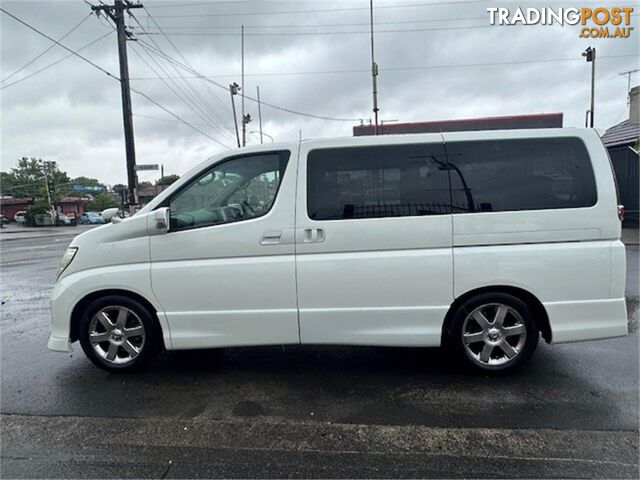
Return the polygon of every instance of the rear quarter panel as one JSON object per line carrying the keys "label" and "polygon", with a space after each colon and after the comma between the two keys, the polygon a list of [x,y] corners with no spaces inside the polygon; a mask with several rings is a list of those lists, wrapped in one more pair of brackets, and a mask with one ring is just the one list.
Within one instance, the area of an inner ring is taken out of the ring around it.
{"label": "rear quarter panel", "polygon": [[494,286],[514,286],[530,292],[542,302],[549,316],[553,341],[570,341],[626,334],[626,312],[624,304],[624,261],[620,261],[619,242],[621,227],[617,215],[617,200],[612,172],[603,145],[594,130],[556,130],[517,131],[488,133],[444,133],[445,142],[494,139],[555,137],[564,136],[581,138],[590,154],[597,188],[597,202],[593,207],[534,211],[470,213],[453,215],[454,291],[455,298],[478,288]]}

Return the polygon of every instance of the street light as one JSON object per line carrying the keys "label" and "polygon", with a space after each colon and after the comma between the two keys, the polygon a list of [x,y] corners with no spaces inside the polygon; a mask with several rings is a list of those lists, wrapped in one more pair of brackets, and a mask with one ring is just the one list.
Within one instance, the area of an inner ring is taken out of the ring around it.
{"label": "street light", "polygon": [[256,130],[252,130],[248,133],[261,134],[265,136],[266,136],[271,139],[272,143],[274,143],[274,137],[268,134],[263,131],[261,132]]}

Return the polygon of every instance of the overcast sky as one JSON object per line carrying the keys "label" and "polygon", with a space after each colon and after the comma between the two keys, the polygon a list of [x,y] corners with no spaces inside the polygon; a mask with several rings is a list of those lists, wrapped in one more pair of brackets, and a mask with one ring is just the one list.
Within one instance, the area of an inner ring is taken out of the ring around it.
{"label": "overcast sky", "polygon": [[[371,116],[371,92],[368,0],[317,1],[249,0],[189,0],[168,2],[145,0],[145,8],[133,11],[143,28],[128,20],[139,41],[128,43],[132,85],[202,132],[189,128],[146,99],[132,92],[137,163],[163,163],[166,173],[182,173],[209,156],[224,149],[201,132],[231,147],[235,142],[228,90],[196,78],[178,79],[178,75],[195,77],[154,54],[153,47],[222,85],[240,81],[240,25],[245,24],[245,92],[254,98],[258,84],[263,102],[315,115],[368,121]],[[578,27],[542,26],[490,26],[486,6],[599,6],[608,2],[559,3],[416,0],[375,0],[376,60],[380,67],[379,86],[380,119],[386,120],[419,121],[563,111],[565,127],[582,126],[589,100],[590,67],[579,54],[589,45],[597,45],[596,96],[596,127],[604,129],[627,118],[626,92],[628,79],[618,73],[639,68],[639,30],[628,39],[589,40],[578,38]],[[126,183],[124,147],[119,82],[73,56],[15,85],[10,84],[69,54],[56,46],[31,65],[2,82],[1,158],[3,171],[13,167],[18,157],[32,156],[55,161],[72,176],[89,175],[109,184]],[[58,39],[88,16],[90,8],[84,1],[1,1],[2,7],[54,38]],[[263,130],[279,141],[298,139],[300,129],[304,137],[350,136],[357,121],[327,121],[295,115],[263,106]],[[1,13],[1,79],[6,78],[50,46],[50,42]],[[109,34],[81,52],[85,57],[118,76],[116,37],[106,19],[91,16],[61,42],[76,50],[104,35]],[[258,130],[257,105],[246,99],[246,110],[254,119],[247,130]],[[140,180],[156,180],[157,172],[140,172]],[[637,30],[639,17],[635,10],[631,23]],[[248,143],[259,142],[257,135],[248,134]],[[154,19],[173,43],[160,34]],[[632,86],[640,83],[637,72],[632,78]]]}

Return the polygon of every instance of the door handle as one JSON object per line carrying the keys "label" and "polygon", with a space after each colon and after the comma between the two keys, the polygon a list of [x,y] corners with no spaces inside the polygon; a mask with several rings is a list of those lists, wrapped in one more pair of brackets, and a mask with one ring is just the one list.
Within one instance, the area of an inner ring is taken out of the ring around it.
{"label": "door handle", "polygon": [[260,245],[273,245],[281,243],[283,232],[280,230],[271,231],[265,232],[262,236],[260,240]]}
{"label": "door handle", "polygon": [[308,228],[304,230],[303,241],[305,243],[319,243],[325,241],[325,233],[324,229],[320,228]]}

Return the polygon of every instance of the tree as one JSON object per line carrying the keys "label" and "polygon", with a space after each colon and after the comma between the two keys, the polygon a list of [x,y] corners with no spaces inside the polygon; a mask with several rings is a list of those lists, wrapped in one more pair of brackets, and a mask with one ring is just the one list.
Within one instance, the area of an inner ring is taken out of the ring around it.
{"label": "tree", "polygon": [[154,186],[153,185],[151,182],[148,181],[138,182],[138,189],[150,188]]}
{"label": "tree", "polygon": [[[9,172],[2,172],[0,188],[2,195],[9,195],[18,197],[23,196],[31,196],[37,199],[47,199],[47,192],[45,178],[45,167],[42,159],[22,157],[18,161],[18,165]],[[56,162],[48,162],[48,176],[50,181],[53,185],[55,192],[52,200],[54,203],[62,198],[61,189],[66,190],[69,182],[69,178],[67,174],[59,169]]]}
{"label": "tree", "polygon": [[106,193],[102,193],[95,196],[92,200],[88,201],[85,205],[85,211],[93,211],[100,212],[108,208],[119,207],[120,203],[112,194]]}
{"label": "tree", "polygon": [[164,176],[158,180],[158,185],[170,185],[176,181],[179,180],[180,176],[175,174]]}
{"label": "tree", "polygon": [[101,185],[101,183],[96,179],[83,176],[82,176],[71,179],[71,183],[75,184],[90,185]]}

